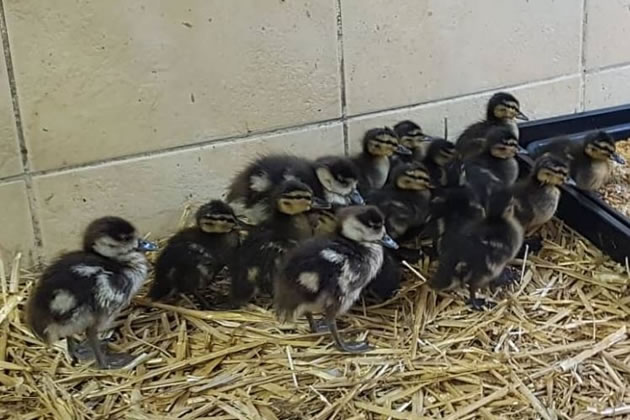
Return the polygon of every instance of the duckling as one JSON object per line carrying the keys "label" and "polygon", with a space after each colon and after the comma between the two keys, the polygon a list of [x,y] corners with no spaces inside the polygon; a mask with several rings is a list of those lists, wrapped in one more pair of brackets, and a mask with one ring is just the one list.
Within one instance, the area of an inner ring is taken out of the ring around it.
{"label": "duckling", "polygon": [[518,142],[511,130],[507,127],[502,127],[493,127],[489,132],[481,154],[465,162],[465,169],[467,182],[483,200],[494,189],[511,186],[516,181],[519,171],[519,167],[515,157],[518,150]]}
{"label": "duckling", "polygon": [[[106,344],[99,342],[98,333],[107,328],[121,310],[126,307],[145,281],[150,266],[143,252],[157,249],[156,245],[140,238],[134,226],[122,218],[110,216],[95,220],[87,226],[83,236],[83,250],[68,253],[60,257],[45,270],[31,295],[26,307],[26,321],[35,335],[48,344],[67,338],[69,353],[78,360],[95,358],[98,366],[103,369],[124,367],[135,358],[129,354],[109,352]],[[87,343],[78,344],[71,336],[86,332]]]}
{"label": "duckling", "polygon": [[400,165],[393,170],[391,179],[385,187],[379,190],[374,190],[366,196],[366,200],[369,204],[376,205],[385,216],[387,232],[395,239],[403,237],[408,230],[423,226],[428,214],[432,185],[427,168],[421,163],[409,163]]}
{"label": "duckling", "polygon": [[[352,204],[364,204],[364,200],[358,190],[358,184],[360,176],[359,170],[349,158],[338,156],[325,156],[315,160],[314,165],[316,176],[319,183],[323,189],[323,198],[328,202],[334,206],[344,206]],[[316,191],[317,187],[310,186]]]}
{"label": "duckling", "polygon": [[340,337],[337,329],[336,318],[348,311],[360,295],[362,290],[380,271],[384,261],[383,246],[395,248],[397,244],[385,233],[384,218],[378,207],[369,206],[353,206],[340,209],[338,213],[340,229],[335,238],[315,238],[305,241],[287,255],[280,271],[274,279],[274,305],[278,318],[284,322],[292,320],[303,315],[307,317],[312,331],[319,332],[326,328],[313,319],[312,312],[324,312],[325,323],[339,349],[348,352],[362,352],[370,348],[367,342],[346,342]]}
{"label": "duckling", "polygon": [[336,204],[346,204],[352,202],[359,204],[363,202],[357,188],[359,173],[351,160],[347,158],[329,156],[318,159],[314,162],[298,157],[285,154],[278,154],[265,156],[257,159],[249,165],[234,178],[228,189],[227,202],[233,206],[237,215],[245,217],[250,224],[257,225],[267,221],[272,213],[272,205],[271,196],[273,188],[285,180],[296,179],[304,183],[310,187],[316,197],[331,200]]}
{"label": "duckling", "polygon": [[359,170],[362,177],[359,183],[359,192],[364,195],[371,189],[377,189],[382,188],[388,177],[390,170],[390,158],[394,153],[406,155],[411,155],[411,151],[398,143],[398,139],[394,131],[386,127],[368,130],[365,134],[363,141],[363,151],[352,159]]}
{"label": "duckling", "polygon": [[536,159],[530,176],[515,184],[513,190],[516,201],[516,216],[526,231],[541,225],[551,220],[556,211],[560,197],[560,191],[559,187],[569,181],[569,162],[557,156],[547,153]]}
{"label": "duckling", "polygon": [[333,208],[329,209],[325,209],[313,210],[308,213],[309,220],[313,231],[313,236],[329,236],[335,233],[338,228],[338,221],[335,210]]}
{"label": "duckling", "polygon": [[514,215],[515,199],[510,191],[503,190],[493,193],[489,198],[486,216],[482,219],[466,223],[458,229],[453,229],[447,232],[442,241],[440,257],[437,271],[430,281],[430,285],[437,290],[447,289],[457,285],[467,285],[470,293],[469,303],[473,308],[478,310],[491,305],[483,299],[478,299],[476,294],[478,289],[503,276],[510,275],[505,266],[516,256],[523,242],[524,230]]}
{"label": "duckling", "polygon": [[434,139],[429,144],[423,162],[426,167],[431,178],[431,181],[434,186],[446,186],[449,182],[447,173],[449,165],[457,156],[457,152],[453,143],[444,139]]}
{"label": "duckling", "polygon": [[481,220],[485,217],[485,208],[479,198],[469,186],[462,184],[450,186],[436,191],[430,202],[430,214],[427,223],[427,235],[431,240],[433,244],[433,251],[436,256],[442,254],[442,240],[447,232],[458,231],[463,225]]}
{"label": "duckling", "polygon": [[422,161],[426,154],[427,149],[433,138],[425,134],[420,126],[409,120],[405,120],[396,124],[393,128],[396,135],[399,139],[399,144],[409,149],[412,153],[411,155],[395,155],[391,156],[392,164],[407,163],[414,161]]}
{"label": "duckling", "polygon": [[196,213],[196,226],[183,230],[173,236],[157,259],[155,269],[155,279],[149,292],[149,297],[154,300],[162,299],[177,292],[194,294],[205,309],[210,309],[210,305],[199,291],[213,281],[222,269],[230,264],[240,244],[239,222],[231,207],[222,201],[214,200],[201,206]]}
{"label": "duckling", "polygon": [[235,306],[241,306],[250,300],[259,288],[267,292],[272,291],[271,279],[284,253],[295,246],[299,242],[313,236],[314,232],[312,222],[309,213],[312,209],[323,209],[330,208],[330,204],[314,196],[312,189],[306,184],[296,180],[288,180],[279,185],[272,195],[272,200],[274,204],[273,213],[269,220],[251,231],[240,247],[237,257],[233,260],[232,275],[232,301]]}
{"label": "duckling", "polygon": [[597,191],[609,181],[612,170],[612,160],[620,164],[625,164],[625,160],[616,152],[616,146],[613,138],[604,131],[596,131],[590,133],[578,141],[573,141],[567,137],[562,137],[551,139],[539,147],[534,144],[527,148],[532,156],[539,156],[547,152],[566,157],[570,160],[570,173],[578,188],[588,191]]}
{"label": "duckling", "polygon": [[461,133],[456,142],[456,147],[461,156],[465,159],[472,157],[480,153],[483,148],[484,141],[490,130],[495,127],[506,127],[510,129],[517,140],[519,137],[519,131],[515,120],[528,120],[528,118],[520,109],[519,101],[511,94],[504,92],[498,92],[489,99],[487,106],[486,119],[482,121],[472,124]]}

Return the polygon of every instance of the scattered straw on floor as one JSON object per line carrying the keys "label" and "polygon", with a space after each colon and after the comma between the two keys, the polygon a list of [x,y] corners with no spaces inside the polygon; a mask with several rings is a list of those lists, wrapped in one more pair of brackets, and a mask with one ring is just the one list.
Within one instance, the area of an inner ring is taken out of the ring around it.
{"label": "scattered straw on floor", "polygon": [[[630,342],[626,328],[630,306],[628,268],[614,264],[580,237],[555,222],[544,230],[545,250],[527,259],[520,284],[493,297],[500,303],[490,311],[478,313],[467,309],[460,294],[435,295],[410,271],[402,293],[389,302],[376,305],[358,304],[351,314],[342,318],[345,337],[366,337],[377,349],[364,355],[346,355],[335,351],[327,334],[309,334],[305,323],[280,326],[267,309],[256,306],[237,312],[202,312],[187,304],[183,308],[151,303],[141,298],[118,319],[115,348],[137,354],[136,367],[128,371],[99,371],[85,365],[71,366],[62,344],[47,349],[33,337],[21,319],[23,304],[37,273],[15,269],[20,261],[5,262],[1,275],[3,307],[0,311],[0,417],[28,419],[79,419],[83,418],[166,419],[435,419],[589,419],[630,413],[630,394],[627,389],[630,372]],[[425,276],[430,274],[425,263],[416,268]]]}

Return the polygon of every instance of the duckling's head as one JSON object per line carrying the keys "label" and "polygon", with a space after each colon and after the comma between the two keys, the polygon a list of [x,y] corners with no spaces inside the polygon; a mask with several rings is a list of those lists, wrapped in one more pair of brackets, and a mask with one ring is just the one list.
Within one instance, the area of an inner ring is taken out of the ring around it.
{"label": "duckling's head", "polygon": [[502,121],[519,119],[522,120],[528,120],[529,118],[521,112],[519,101],[512,95],[506,92],[498,92],[489,99],[487,107],[487,120],[502,120]]}
{"label": "duckling's head", "polygon": [[351,206],[343,208],[337,212],[338,221],[340,228],[340,234],[348,239],[357,242],[379,242],[384,245],[393,248],[399,247],[394,240],[386,233],[384,217],[380,210],[375,206],[367,205],[365,206]]}
{"label": "duckling's head", "polygon": [[443,167],[450,163],[457,157],[457,153],[455,147],[453,143],[444,139],[434,139],[431,143],[427,151],[427,157],[425,157],[439,166]]}
{"label": "duckling's head", "polygon": [[422,163],[415,163],[402,164],[396,167],[392,172],[392,179],[396,188],[403,190],[423,191],[433,187],[431,181],[430,175],[427,169]]}
{"label": "duckling's head", "polygon": [[275,190],[274,199],[276,209],[279,213],[287,215],[295,215],[307,212],[312,209],[327,209],[331,207],[330,204],[319,198],[314,196],[312,189],[308,185],[296,180],[286,180]]}
{"label": "duckling's head", "polygon": [[344,157],[330,156],[320,158],[315,161],[315,169],[316,175],[325,190],[344,197],[349,197],[354,204],[364,204],[364,200],[358,191],[357,186],[359,178],[359,170],[350,159]]}
{"label": "duckling's head", "polygon": [[616,147],[614,139],[609,134],[604,131],[597,131],[592,133],[591,133],[585,138],[584,149],[585,154],[595,160],[613,160],[623,165],[625,161],[616,151]]}
{"label": "duckling's head", "polygon": [[140,251],[152,251],[158,249],[154,243],[142,239],[133,225],[129,222],[119,217],[111,216],[107,216],[95,220],[89,224],[84,233],[83,240],[83,249],[88,252],[94,252],[108,258],[117,259],[124,259],[133,252]]}
{"label": "duckling's head", "polygon": [[396,153],[404,155],[410,155],[411,151],[407,148],[399,144],[399,142],[395,132],[391,129],[387,127],[382,128],[376,128],[368,130],[365,134],[363,142],[363,151],[371,156],[380,157],[388,157]]}
{"label": "duckling's head", "polygon": [[512,130],[508,127],[499,126],[501,127],[494,127],[488,134],[486,140],[486,148],[493,157],[501,159],[509,159],[514,157],[518,150],[518,141]]}
{"label": "duckling's head", "polygon": [[227,233],[231,232],[238,227],[240,223],[231,207],[226,203],[220,200],[213,200],[199,207],[196,213],[196,222],[198,227],[205,233]]}
{"label": "duckling's head", "polygon": [[396,124],[393,129],[399,140],[399,144],[411,150],[415,150],[421,148],[424,143],[431,140],[431,137],[423,133],[423,131],[421,127],[412,121],[408,120],[404,120]]}
{"label": "duckling's head", "polygon": [[569,181],[570,167],[568,161],[558,156],[546,153],[535,161],[533,171],[536,178],[541,184],[552,185],[556,186],[565,184]]}

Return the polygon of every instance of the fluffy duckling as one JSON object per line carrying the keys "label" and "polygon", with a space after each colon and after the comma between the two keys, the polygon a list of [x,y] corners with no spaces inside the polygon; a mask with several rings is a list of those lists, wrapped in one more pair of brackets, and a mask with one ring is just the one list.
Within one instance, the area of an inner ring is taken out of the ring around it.
{"label": "fluffy duckling", "polygon": [[[358,184],[360,176],[359,170],[352,161],[348,158],[337,156],[325,156],[315,160],[314,165],[316,176],[323,190],[323,197],[326,201],[334,206],[344,206],[352,204],[364,204],[364,200],[358,190]],[[317,192],[317,187],[310,186]]]}
{"label": "fluffy duckling", "polygon": [[445,186],[449,183],[448,170],[449,165],[457,158],[457,152],[453,143],[443,139],[434,139],[428,146],[423,162],[426,167],[431,178],[431,181],[434,186]]}
{"label": "fluffy duckling", "polygon": [[481,201],[471,188],[463,184],[461,184],[438,190],[430,203],[430,215],[427,224],[428,236],[431,240],[433,244],[433,253],[440,255],[442,251],[442,240],[447,232],[459,231],[464,225],[481,220],[485,217],[486,211]]}
{"label": "fluffy duckling", "polygon": [[561,193],[558,187],[570,181],[569,174],[569,162],[557,156],[547,153],[536,160],[532,171],[528,177],[514,185],[513,191],[516,201],[516,216],[526,231],[541,225],[551,220],[556,211],[560,198]]}
{"label": "fluffy duckling", "polygon": [[[126,307],[145,281],[150,266],[143,252],[157,249],[155,244],[141,239],[133,225],[121,218],[109,216],[98,219],[89,224],[83,235],[83,250],[64,254],[45,270],[33,291],[27,304],[26,317],[28,325],[39,338],[49,344],[67,337],[69,352],[78,360],[95,358],[98,366],[103,369],[123,367],[133,360],[133,356],[108,352],[106,344],[99,342],[98,333],[107,328],[121,310]],[[79,345],[71,336],[86,332],[87,342]]]}
{"label": "fluffy duckling", "polygon": [[472,124],[461,133],[456,142],[457,150],[464,159],[474,156],[482,151],[484,140],[491,129],[495,127],[506,127],[510,129],[517,140],[519,136],[519,132],[516,120],[529,120],[521,111],[519,101],[511,94],[504,92],[498,92],[491,97],[487,104],[486,119],[482,121]]}
{"label": "fluffy duckling", "polygon": [[332,203],[343,205],[350,203],[362,204],[363,200],[357,189],[359,173],[353,162],[348,158],[331,156],[320,158],[313,162],[306,159],[284,154],[265,156],[257,159],[249,165],[234,178],[228,189],[227,200],[233,207],[237,215],[246,217],[250,224],[256,225],[265,222],[272,214],[273,204],[271,198],[273,189],[285,180],[297,179],[310,187],[317,198],[330,199]]}
{"label": "fluffy duckling", "polygon": [[394,131],[399,140],[399,144],[409,149],[412,153],[411,155],[393,155],[391,159],[394,161],[408,163],[414,161],[422,161],[426,155],[427,149],[433,138],[425,134],[420,126],[412,121],[408,120],[404,120],[396,124],[393,128]]}
{"label": "fluffy duckling", "polygon": [[384,188],[370,192],[366,197],[367,202],[378,207],[385,216],[387,232],[395,239],[403,237],[408,230],[423,226],[428,215],[432,184],[428,170],[422,163],[407,163],[394,168],[389,182]]}
{"label": "fluffy duckling", "polygon": [[292,320],[303,315],[307,317],[312,331],[319,332],[325,329],[313,319],[312,312],[323,312],[326,326],[330,331],[337,347],[345,352],[361,352],[369,349],[367,342],[346,342],[340,337],[337,329],[336,318],[348,311],[360,295],[362,290],[380,272],[384,259],[383,246],[396,247],[395,243],[385,232],[384,219],[382,214],[375,206],[350,206],[338,211],[340,230],[334,238],[314,238],[304,242],[288,254],[281,269],[274,281],[274,305],[278,318],[284,322]]}
{"label": "fluffy duckling", "polygon": [[589,191],[597,191],[609,181],[612,171],[612,160],[622,165],[626,161],[617,153],[614,139],[607,133],[603,131],[596,131],[589,134],[579,141],[573,141],[567,137],[563,137],[552,139],[540,147],[528,149],[533,156],[539,156],[547,152],[566,157],[570,160],[570,173],[578,188]]}
{"label": "fluffy duckling", "polygon": [[523,242],[524,230],[514,215],[515,201],[510,191],[499,191],[492,194],[488,203],[487,212],[484,218],[464,224],[460,228],[447,231],[442,241],[440,258],[437,271],[430,281],[430,285],[437,290],[448,289],[457,285],[467,285],[470,292],[470,305],[475,309],[480,309],[489,304],[483,299],[478,299],[476,294],[478,289],[503,276],[509,275],[509,271],[505,270],[507,265],[517,254]]}
{"label": "fluffy duckling", "polygon": [[411,155],[411,151],[398,143],[398,139],[394,131],[387,127],[368,130],[365,134],[363,141],[363,151],[352,159],[359,170],[362,178],[359,184],[359,191],[364,195],[371,189],[378,189],[383,187],[387,180],[390,170],[390,157],[395,153],[406,155]]}
{"label": "fluffy duckling", "polygon": [[[516,207],[515,211],[516,217],[526,232],[551,220],[557,209],[561,194],[559,186],[570,182],[569,173],[569,162],[561,157],[546,153],[535,161],[534,166],[529,176],[514,185],[513,190],[516,201]],[[542,248],[542,237],[526,238],[526,243],[532,251],[536,252]]]}
{"label": "fluffy duckling", "polygon": [[518,163],[515,157],[518,150],[518,141],[510,129],[506,127],[494,127],[489,132],[481,154],[465,162],[466,181],[482,199],[486,197],[492,191],[498,188],[510,186],[516,181],[519,171]]}
{"label": "fluffy duckling", "polygon": [[294,247],[297,243],[314,235],[312,221],[309,214],[312,209],[323,209],[330,208],[329,204],[315,197],[309,186],[297,180],[290,180],[282,183],[274,191],[272,198],[274,205],[272,214],[268,221],[252,230],[242,244],[233,263],[231,271],[232,277],[232,301],[235,306],[241,306],[250,300],[259,288],[270,293],[272,288],[271,279],[282,257],[286,251]]}
{"label": "fluffy duckling", "polygon": [[205,309],[210,309],[211,305],[206,300],[200,292],[212,281],[222,269],[230,264],[240,243],[239,222],[231,207],[222,201],[214,200],[201,206],[196,213],[196,226],[185,229],[173,236],[157,259],[155,267],[155,279],[149,292],[149,297],[154,300],[162,299],[175,293],[193,293]]}

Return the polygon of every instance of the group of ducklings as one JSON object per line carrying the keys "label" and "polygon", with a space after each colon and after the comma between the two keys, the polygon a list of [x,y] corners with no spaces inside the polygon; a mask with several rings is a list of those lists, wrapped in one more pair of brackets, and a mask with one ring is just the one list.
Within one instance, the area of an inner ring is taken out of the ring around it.
{"label": "group of ducklings", "polygon": [[[284,322],[305,315],[312,332],[329,331],[338,349],[355,353],[369,349],[367,342],[345,342],[337,331],[336,318],[350,309],[366,287],[376,295],[387,299],[400,287],[400,261],[419,257],[423,249],[437,258],[437,270],[428,283],[438,291],[464,285],[470,291],[470,305],[478,310],[492,303],[477,297],[477,290],[492,283],[499,285],[515,280],[508,265],[522,249],[527,231],[552,219],[558,204],[561,184],[569,183],[591,191],[606,183],[613,160],[621,161],[612,138],[604,132],[594,132],[578,142],[560,138],[528,151],[519,148],[517,119],[526,119],[515,96],[500,91],[488,101],[486,119],[466,128],[455,143],[427,135],[413,121],[402,121],[392,128],[374,128],[365,133],[362,151],[353,157],[329,156],[311,160],[281,153],[260,157],[238,173],[229,187],[226,201],[214,200],[198,208],[195,225],[172,236],[156,260],[155,277],[148,295],[156,301],[187,293],[195,295],[204,309],[237,308],[249,302],[257,292],[272,294],[277,317]],[[132,356],[110,352],[97,337],[139,291],[150,269],[144,252],[157,249],[155,245],[142,239],[132,224],[118,217],[103,217],[92,222],[84,233],[83,250],[63,255],[44,272],[27,305],[27,321],[36,335],[48,343],[67,337],[69,351],[77,360],[95,360],[100,368],[118,368],[130,363]],[[223,304],[211,305],[202,292],[226,267],[231,284],[230,298]],[[528,154],[535,160],[531,174],[520,179],[516,153]],[[430,249],[399,245],[431,242]],[[80,344],[72,336],[86,332],[87,339]],[[320,321],[313,317],[318,313],[324,314]]]}

